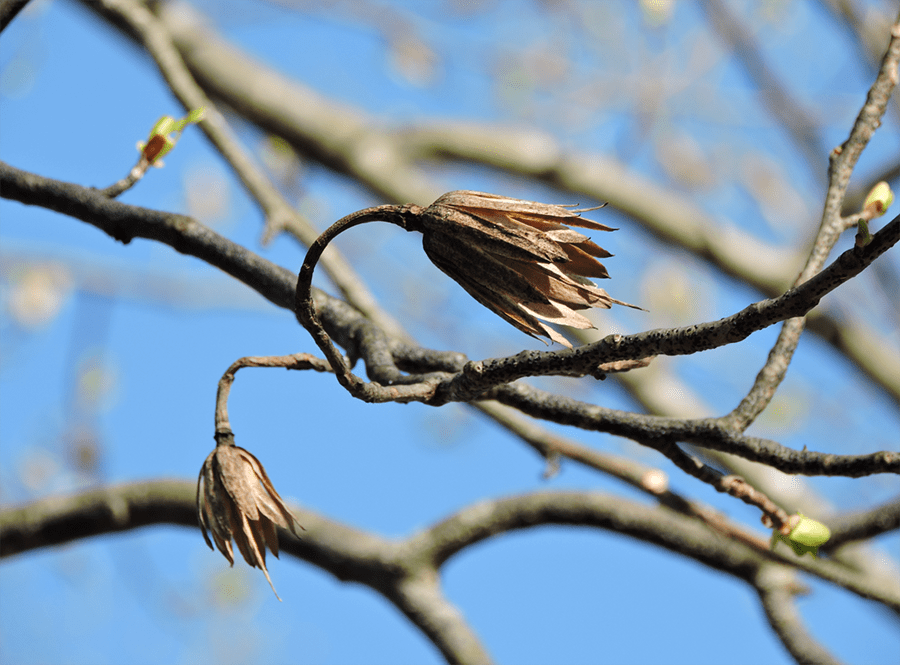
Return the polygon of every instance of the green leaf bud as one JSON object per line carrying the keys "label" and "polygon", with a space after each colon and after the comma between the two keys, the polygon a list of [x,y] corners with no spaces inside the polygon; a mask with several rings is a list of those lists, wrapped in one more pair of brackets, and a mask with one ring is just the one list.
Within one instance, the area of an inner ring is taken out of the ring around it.
{"label": "green leaf bud", "polygon": [[772,549],[778,540],[783,541],[792,548],[796,555],[801,556],[808,552],[815,557],[818,552],[818,548],[830,539],[831,533],[827,526],[802,514],[793,515],[789,523],[792,527],[789,534],[785,535],[776,530],[773,533],[771,544]]}
{"label": "green leaf bud", "polygon": [[201,107],[192,111],[186,116],[177,120],[169,116],[164,116],[159,119],[152,128],[147,143],[142,142],[138,144],[138,148],[149,163],[160,166],[159,160],[169,152],[170,152],[177,142],[183,129],[189,124],[196,123],[204,117],[205,107]]}
{"label": "green leaf bud", "polygon": [[893,203],[894,195],[890,187],[887,182],[881,181],[872,188],[864,202],[863,209],[872,211],[874,217],[883,216]]}

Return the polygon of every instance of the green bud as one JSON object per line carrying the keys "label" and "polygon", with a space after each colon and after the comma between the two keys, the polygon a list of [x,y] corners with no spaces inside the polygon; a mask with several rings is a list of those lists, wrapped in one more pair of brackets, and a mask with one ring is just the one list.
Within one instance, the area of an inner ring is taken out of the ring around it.
{"label": "green bud", "polygon": [[161,166],[160,159],[173,149],[179,138],[181,133],[187,125],[198,122],[203,118],[205,111],[205,106],[191,111],[186,117],[177,120],[169,116],[164,116],[159,119],[152,128],[147,142],[138,142],[138,148],[149,163]]}
{"label": "green bud", "polygon": [[867,245],[872,241],[872,237],[866,220],[861,218],[857,224],[858,227],[855,242],[855,246],[862,247]]}
{"label": "green bud", "polygon": [[777,529],[773,532],[771,543],[772,549],[779,539],[790,546],[797,556],[801,556],[808,552],[816,557],[819,547],[828,541],[831,535],[827,526],[798,512],[797,515],[792,516],[790,522],[792,529],[788,535],[781,534]]}
{"label": "green bud", "polygon": [[178,122],[170,116],[162,116],[155,124],[151,130],[150,134],[150,138],[156,135],[161,135],[165,136],[174,131],[176,131]]}
{"label": "green bud", "polygon": [[871,209],[874,213],[873,217],[883,216],[893,203],[894,195],[890,187],[887,182],[881,181],[874,186],[870,191],[863,205],[863,210],[867,210]]}

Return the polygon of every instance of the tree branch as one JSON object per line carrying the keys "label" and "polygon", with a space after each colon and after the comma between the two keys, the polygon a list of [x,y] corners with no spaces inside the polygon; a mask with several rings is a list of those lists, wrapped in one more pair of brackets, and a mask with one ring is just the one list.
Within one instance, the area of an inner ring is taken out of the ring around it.
{"label": "tree branch", "polygon": [[[432,627],[448,621],[456,622],[442,650],[452,643],[469,654],[473,643],[460,614],[448,613],[446,601],[435,601],[437,570],[449,558],[469,546],[502,533],[549,524],[596,527],[627,535],[681,554],[756,586],[760,568],[772,560],[800,569],[896,610],[900,608],[900,597],[860,575],[823,560],[816,561],[759,550],[717,533],[698,521],[662,507],[651,508],[613,496],[590,492],[541,492],[474,504],[403,541],[388,540],[347,527],[305,509],[294,507],[293,511],[306,530],[302,541],[279,529],[281,550],[328,571],[340,580],[366,584],[392,601],[429,636]],[[121,532],[154,524],[172,524],[197,528],[194,482],[170,480],[119,485],[65,497],[46,498],[24,506],[0,510],[0,558],[93,536]],[[472,662],[456,651],[453,662]],[[435,617],[430,608],[442,614]]]}
{"label": "tree branch", "polygon": [[798,663],[806,665],[838,665],[841,663],[832,654],[813,638],[804,625],[795,603],[796,587],[793,571],[784,567],[772,565],[760,568],[756,581],[757,592],[769,623],[790,654]]}
{"label": "tree branch", "polygon": [[[223,101],[253,124],[288,141],[299,153],[363,184],[383,200],[427,202],[442,193],[418,165],[420,161],[458,159],[541,180],[557,188],[611,204],[667,243],[686,249],[725,273],[752,286],[768,297],[776,297],[794,278],[802,261],[791,252],[775,249],[736,229],[724,226],[678,192],[664,188],[639,176],[604,155],[567,153],[555,138],[541,132],[462,123],[387,128],[360,109],[330,100],[273,70],[212,32],[201,14],[185,3],[172,1],[154,6],[185,63],[207,94]],[[858,339],[879,340],[879,335],[863,322],[853,322],[854,331],[845,331],[846,324],[818,309],[809,315],[808,327],[853,361],[900,406],[900,354],[882,343],[861,347]],[[393,334],[397,330],[368,310],[366,301],[339,286],[348,300]],[[307,247],[312,241],[301,233]],[[81,0],[93,10],[97,5]]]}
{"label": "tree branch", "polygon": [[788,474],[818,475],[858,477],[876,473],[900,473],[900,452],[884,451],[863,455],[837,455],[808,451],[796,451],[770,440],[744,435],[729,428],[716,419],[683,419],[641,415],[602,407],[546,392],[519,382],[503,386],[493,391],[492,397],[533,417],[588,430],[608,433],[629,438],[643,445],[659,449],[678,442],[686,442],[701,448],[707,448],[736,455],[751,461],[762,463]]}
{"label": "tree branch", "polygon": [[900,529],[900,497],[879,506],[862,511],[834,516],[826,520],[832,534],[828,543],[824,546],[824,550],[829,552],[838,548],[849,542],[869,539],[884,533]]}
{"label": "tree branch", "polygon": [[28,4],[29,0],[3,0],[0,3],[0,32],[2,32],[12,21],[24,7]]}
{"label": "tree branch", "polygon": [[[478,397],[494,398],[538,417],[594,430],[628,436],[641,444],[646,441],[684,441],[762,461],[788,473],[861,476],[871,473],[900,472],[900,454],[888,452],[849,456],[793,451],[773,442],[735,435],[726,424],[710,421],[646,420],[649,416],[608,417],[609,411],[553,395],[535,403],[534,396],[540,393],[526,386],[505,384],[525,376],[586,373],[601,363],[630,358],[693,352],[744,339],[753,327],[797,314],[812,306],[825,293],[852,277],[900,238],[900,216],[874,235],[870,245],[849,249],[825,271],[774,301],[763,301],[719,322],[628,336],[612,336],[594,344],[559,352],[526,352],[507,358],[465,363],[462,354],[430,352],[399,343],[391,343],[384,333],[344,303],[315,290],[315,304],[327,332],[340,344],[357,352],[378,351],[377,361],[390,364],[380,368],[367,356],[367,369],[377,377],[379,371],[399,379],[393,355],[439,360],[443,368],[458,368],[448,377],[439,371],[424,377],[407,377],[419,385],[362,384],[375,398],[393,402],[409,398],[422,401],[431,394],[434,405]],[[90,189],[29,174],[0,162],[0,195],[29,204],[40,205],[91,223],[125,243],[138,236],[161,241],[184,253],[197,256],[251,286],[279,306],[291,309],[294,296],[294,275],[221,236],[189,217],[150,210],[111,200]]]}

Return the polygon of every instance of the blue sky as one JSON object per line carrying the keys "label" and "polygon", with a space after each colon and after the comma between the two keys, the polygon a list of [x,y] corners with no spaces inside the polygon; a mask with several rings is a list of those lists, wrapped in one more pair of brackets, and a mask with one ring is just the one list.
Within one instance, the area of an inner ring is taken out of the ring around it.
{"label": "blue sky", "polygon": [[[123,246],[84,223],[3,200],[0,204],[0,260],[3,266],[0,365],[0,500],[11,504],[95,484],[167,477],[194,479],[212,444],[213,401],[218,377],[239,356],[315,351],[292,317],[207,265],[145,240]],[[238,561],[233,570],[194,530],[157,527],[15,558],[0,565],[0,663],[441,662],[434,648],[389,604],[366,588],[343,584],[303,562],[272,560],[269,571],[284,602],[278,604],[261,575]],[[616,534],[559,527],[504,536],[465,551],[444,568],[444,590],[470,621],[498,663],[722,663],[790,663],[769,630],[752,590],[728,577]],[[545,481],[541,460],[508,434],[461,406],[367,405],[351,400],[330,376],[250,368],[239,373],[229,405],[238,442],[259,456],[283,496],[345,523],[389,537],[403,537],[480,499],[545,489],[592,489],[641,498],[612,480],[568,464],[557,477]],[[568,146],[621,154],[628,110],[605,104],[597,121],[563,131],[554,126],[538,92],[527,109],[495,88],[481,55],[496,44],[536,43],[560,27],[529,3],[496,2],[474,21],[462,16],[443,21],[442,3],[428,3],[414,25],[443,54],[436,84],[415,85],[392,68],[383,34],[343,13],[310,16],[232,2],[222,10],[220,27],[229,39],[293,77],[390,122],[424,118],[530,122],[554,130]],[[136,160],[135,146],[161,114],[182,115],[150,61],[79,7],[59,1],[37,3],[6,30],[0,43],[0,160],[57,179],[103,187],[123,176]],[[371,227],[342,237],[339,244],[394,314],[421,313],[407,324],[424,344],[483,357],[543,347],[481,310],[426,262],[417,239],[392,228]],[[784,388],[783,419],[760,427],[781,427],[785,445],[843,452],[898,448],[897,412],[818,340],[804,339]],[[221,205],[204,221],[283,266],[299,268],[304,251],[286,238],[260,248],[261,215],[196,129],[188,129],[174,152],[121,200],[138,205],[193,213],[188,194],[204,186]],[[668,253],[633,224],[609,209],[601,220],[623,229],[602,240],[613,252],[614,295],[634,303],[644,297],[641,276],[658,264],[677,265],[707,298],[695,306],[701,319],[724,316],[758,297],[677,253]],[[849,594],[812,580],[813,596],[798,602],[813,632],[849,663],[895,663],[900,644],[896,621]],[[867,89],[869,76],[844,60],[790,67],[792,33],[768,37],[788,83],[804,82],[802,95],[812,101],[834,93],[835,111],[827,125],[828,141],[841,141]],[[759,332],[747,344],[671,363],[716,410],[733,407],[754,376],[777,332]],[[311,167],[306,176],[304,205],[321,226],[377,200],[332,174]],[[703,204],[768,241],[801,240],[810,229],[767,223],[740,190],[709,191]],[[814,480],[814,486],[848,509],[886,500],[900,489],[894,478]],[[807,194],[818,186],[759,110],[741,135],[742,146],[765,143]],[[40,270],[57,305],[43,318],[24,320],[15,314],[16,289],[33,270]],[[675,472],[673,487],[759,529],[756,513]],[[450,166],[437,177],[449,189],[497,190],[510,180]],[[657,456],[609,436],[566,432],[584,443],[673,470]],[[579,389],[578,396],[615,408],[635,408],[626,393],[609,381]],[[727,62],[709,74],[729,95],[751,98],[738,68]],[[805,3],[790,3],[790,20],[825,35],[838,35]],[[859,166],[864,173],[897,147],[896,123]],[[666,323],[634,313],[616,313],[616,324],[629,331]],[[692,5],[678,4],[672,25],[689,33],[700,19]],[[660,170],[645,148],[635,147],[631,167],[655,177]],[[575,76],[588,78],[595,53],[570,50]],[[711,141],[730,128],[711,124],[698,133]],[[247,145],[257,150],[260,136],[239,125]],[[896,535],[875,542],[896,558]],[[618,18],[633,29],[641,18],[629,10]],[[442,328],[431,329],[427,313],[443,312]],[[652,33],[638,49],[658,48]]]}

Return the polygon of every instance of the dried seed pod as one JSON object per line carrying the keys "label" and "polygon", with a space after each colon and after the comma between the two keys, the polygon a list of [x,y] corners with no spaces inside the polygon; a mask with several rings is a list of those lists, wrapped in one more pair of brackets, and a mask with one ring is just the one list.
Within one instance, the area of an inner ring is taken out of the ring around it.
{"label": "dried seed pod", "polygon": [[473,191],[452,191],[407,219],[406,229],[422,231],[424,250],[433,263],[477,300],[520,330],[534,337],[542,335],[571,348],[569,341],[544,322],[560,324],[582,329],[595,327],[588,319],[576,311],[593,307],[610,308],[613,303],[641,309],[614,298],[588,278],[609,278],[607,270],[597,259],[612,255],[569,225],[610,232],[613,228],[582,218],[579,211],[566,206],[544,204]]}
{"label": "dried seed pod", "polygon": [[265,564],[266,546],[277,558],[279,552],[276,526],[282,526],[298,536],[297,527],[303,529],[273,486],[262,464],[248,451],[233,444],[233,436],[222,437],[213,452],[206,458],[198,478],[197,501],[199,523],[207,546],[214,549],[206,530],[211,532],[217,548],[233,566],[234,558],[231,542],[232,538],[248,565],[262,569],[276,596],[275,590]]}

